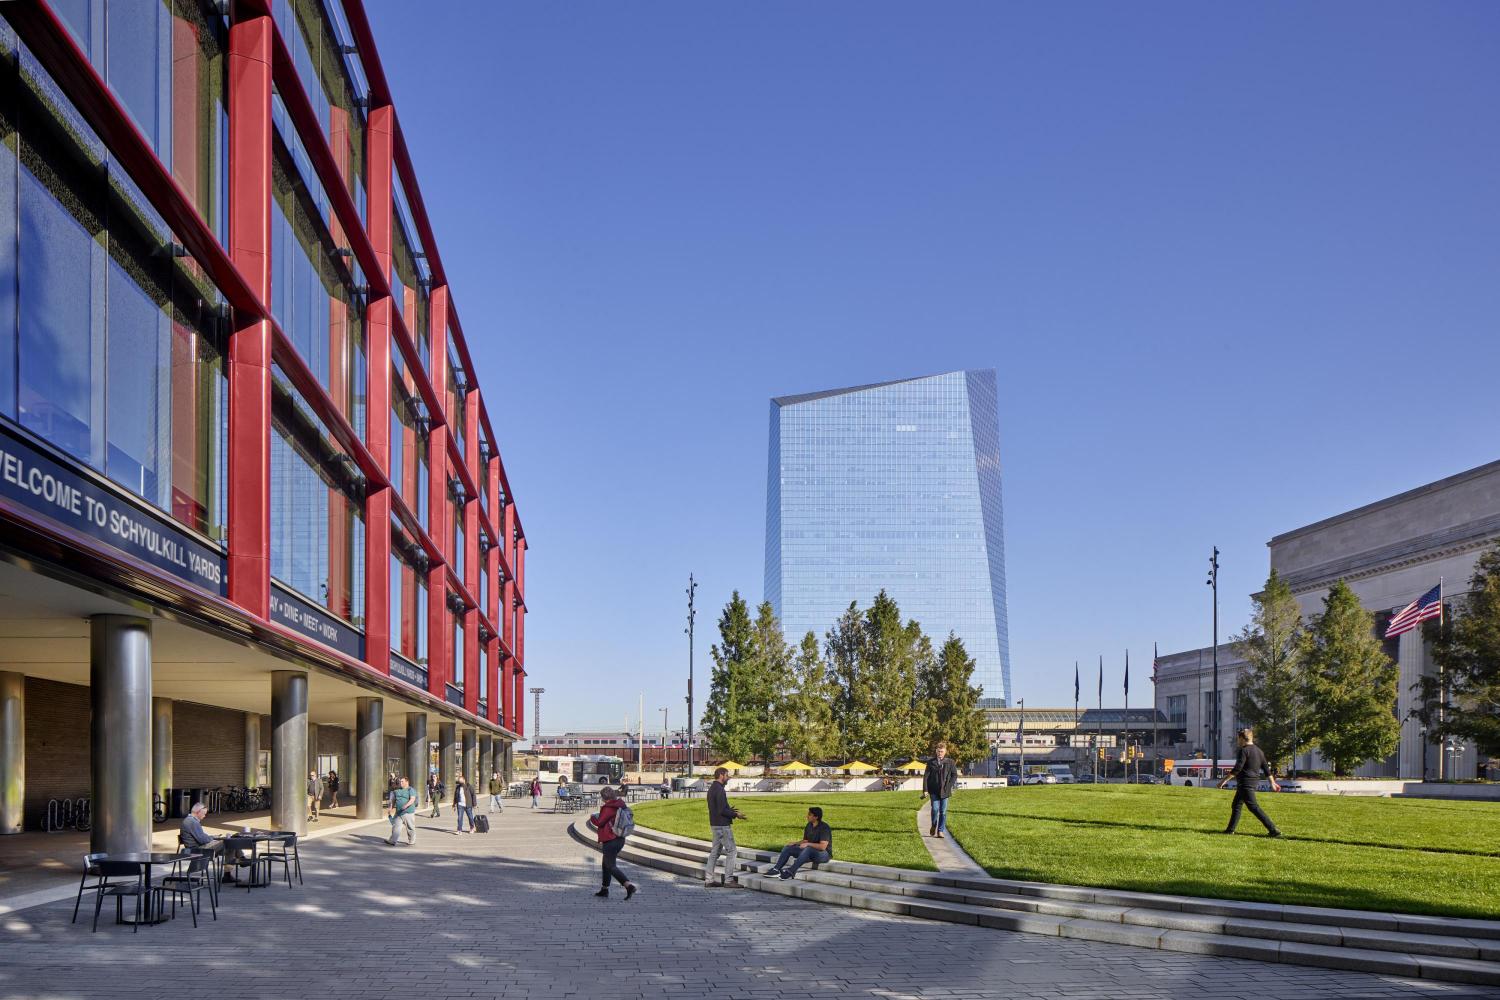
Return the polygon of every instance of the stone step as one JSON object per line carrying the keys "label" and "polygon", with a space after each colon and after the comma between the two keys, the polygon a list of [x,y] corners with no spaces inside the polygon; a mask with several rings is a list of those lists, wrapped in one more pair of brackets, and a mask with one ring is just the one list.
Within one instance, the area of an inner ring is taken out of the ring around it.
{"label": "stone step", "polygon": [[[1479,950],[1500,951],[1500,921],[1386,913],[1350,909],[1250,902],[1021,881],[894,869],[833,860],[822,866],[820,871],[880,878],[895,878],[902,882],[984,893],[1003,892],[1018,896],[1155,911],[1175,911],[1241,920],[1334,926],[1343,930],[1362,929],[1390,934],[1443,936],[1474,940]],[[638,827],[637,838],[706,853],[710,844],[694,838]],[[739,854],[761,861],[773,860],[773,854],[741,848]]]}
{"label": "stone step", "polygon": [[[1441,924],[1434,919],[1419,933],[1277,919],[1259,919],[1123,903],[1162,898],[1143,893],[1102,893],[1118,901],[1113,905],[1083,901],[1096,893],[1068,893],[1058,899],[1018,894],[1003,881],[939,877],[953,885],[906,878],[927,873],[834,862],[815,872],[804,868],[795,880],[782,881],[758,875],[772,856],[765,851],[741,850],[742,885],[748,889],[837,905],[1008,930],[1194,953],[1368,971],[1473,984],[1500,985],[1500,945],[1488,938],[1472,939],[1438,932]],[[706,842],[639,829],[621,855],[629,861],[695,879],[700,878],[708,846]],[[593,836],[573,825],[569,832],[581,842],[594,847]],[[1164,897],[1175,904],[1183,897]]]}

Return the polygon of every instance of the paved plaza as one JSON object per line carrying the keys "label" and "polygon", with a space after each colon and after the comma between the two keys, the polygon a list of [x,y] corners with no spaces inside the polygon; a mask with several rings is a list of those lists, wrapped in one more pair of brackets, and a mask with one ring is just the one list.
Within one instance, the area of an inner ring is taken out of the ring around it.
{"label": "paved plaza", "polygon": [[735,997],[1006,998],[1237,997],[1253,998],[1500,997],[1498,990],[1088,943],[856,911],[761,893],[711,889],[652,870],[626,866],[642,891],[627,904],[617,889],[609,900],[596,900],[598,857],[567,838],[569,817],[530,813],[523,804],[510,806],[488,835],[452,836],[451,816],[421,822],[416,847],[383,845],[383,826],[353,830],[305,845],[305,887],[246,890],[226,887],[219,920],[193,928],[187,918],[134,933],[106,922],[92,935],[85,920],[70,926],[71,900],[0,916],[0,997],[154,997],[207,993],[220,1000],[278,997],[347,998],[596,997]]}

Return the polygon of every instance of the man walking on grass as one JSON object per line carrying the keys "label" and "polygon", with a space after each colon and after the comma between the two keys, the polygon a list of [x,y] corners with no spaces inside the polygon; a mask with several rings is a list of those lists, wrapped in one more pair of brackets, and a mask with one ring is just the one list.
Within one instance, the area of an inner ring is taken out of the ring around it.
{"label": "man walking on grass", "polygon": [[1253,729],[1243,728],[1237,732],[1238,753],[1233,771],[1217,786],[1222,789],[1232,779],[1236,781],[1236,789],[1229,823],[1223,834],[1234,834],[1241,816],[1242,808],[1246,807],[1266,828],[1270,837],[1275,838],[1282,836],[1281,832],[1264,812],[1257,801],[1256,788],[1262,777],[1268,778],[1273,792],[1280,790],[1263,751],[1253,744]]}
{"label": "man walking on grass", "polygon": [[[703,875],[704,885],[708,888],[719,886],[737,887],[739,883],[737,853],[732,824],[737,819],[743,818],[743,814],[729,805],[725,789],[729,776],[729,771],[721,766],[716,771],[707,791],[707,802],[710,826],[712,831],[712,845],[706,861]],[[718,882],[714,882],[714,871],[718,857],[724,854],[725,874]]]}
{"label": "man walking on grass", "polygon": [[946,743],[940,742],[935,746],[935,758],[927,765],[923,786],[924,794],[931,798],[931,820],[929,836],[943,838],[946,830],[946,816],[948,801],[956,785],[957,771],[955,762],[947,756]]}

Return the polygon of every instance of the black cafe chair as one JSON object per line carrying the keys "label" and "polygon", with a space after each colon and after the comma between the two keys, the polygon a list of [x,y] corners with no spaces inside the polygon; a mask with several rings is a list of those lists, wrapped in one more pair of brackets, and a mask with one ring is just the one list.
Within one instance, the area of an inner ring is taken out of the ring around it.
{"label": "black cafe chair", "polygon": [[[84,855],[83,864],[83,871],[77,896],[75,900],[75,908],[71,922],[75,924],[84,891],[97,890],[102,881],[102,876],[98,868],[98,862],[108,856],[104,853],[93,853]],[[94,882],[88,882],[91,877]]]}
{"label": "black cafe chair", "polygon": [[[239,836],[231,835],[225,837],[223,842],[224,868],[233,868],[233,875],[238,881],[240,871],[246,873],[241,883],[247,890],[253,887],[269,883],[269,869],[266,856],[258,851],[259,843],[254,836]],[[264,880],[261,876],[264,869]]]}
{"label": "black cafe chair", "polygon": [[153,890],[146,880],[147,865],[136,861],[111,861],[105,855],[97,861],[100,879],[96,887],[95,911],[92,930],[96,932],[100,912],[105,898],[112,897],[116,899],[116,923],[123,922],[123,900],[128,897],[134,897],[136,906],[133,933],[138,933],[144,910],[149,910],[149,895]]}
{"label": "black cafe chair", "polygon": [[291,888],[291,877],[294,870],[299,885],[303,884],[298,846],[298,838],[296,832],[282,831],[273,834],[272,839],[266,844],[263,857],[267,868],[267,882],[270,880],[269,866],[278,864],[283,867],[286,884]]}
{"label": "black cafe chair", "polygon": [[164,904],[166,895],[172,896],[172,915],[175,919],[178,898],[185,896],[192,916],[193,926],[197,928],[197,917],[201,909],[201,894],[207,889],[213,920],[217,919],[215,894],[212,882],[214,875],[211,854],[201,850],[183,852],[174,863],[172,871],[160,880],[156,890],[162,895],[158,905]]}

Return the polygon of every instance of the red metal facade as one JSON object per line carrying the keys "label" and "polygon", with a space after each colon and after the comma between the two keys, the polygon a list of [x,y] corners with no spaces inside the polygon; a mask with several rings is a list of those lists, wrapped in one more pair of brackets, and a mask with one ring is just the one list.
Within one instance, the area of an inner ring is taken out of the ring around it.
{"label": "red metal facade", "polygon": [[[48,2],[7,5],[4,15],[218,288],[234,312],[229,348],[227,495],[228,599],[195,591],[90,540],[41,523],[27,525],[125,577],[150,577],[154,593],[172,595],[181,609],[286,651],[292,651],[393,692],[521,734],[524,723],[524,560],[527,543],[413,168],[362,2],[343,0],[341,9],[370,89],[364,98],[367,220],[361,219],[328,136],[345,133],[336,122],[320,122],[290,54],[286,34],[300,29],[274,20],[269,0],[236,0],[230,5],[227,60],[228,246],[222,244]],[[351,458],[365,481],[364,659],[356,659],[286,628],[270,618],[272,366],[274,362]],[[367,429],[359,434],[271,314],[273,90],[280,98],[332,206],[331,224],[361,268],[367,288],[365,324],[368,360]],[[391,676],[391,649],[401,608],[389,607],[391,539],[387,526],[394,518],[413,536],[428,559],[428,686],[424,693]],[[430,418],[427,520],[423,524],[392,484],[389,422],[392,360],[401,359]],[[431,274],[430,362],[424,369],[413,333],[392,301],[393,188],[400,183]],[[455,619],[463,633],[462,706],[447,701],[447,685],[456,681],[451,648]],[[462,485],[463,577],[455,572],[452,480]],[[449,336],[469,384],[450,406],[447,388]],[[485,651],[487,697],[482,714],[478,697],[481,642]],[[461,454],[448,428],[455,421],[468,428]]]}

